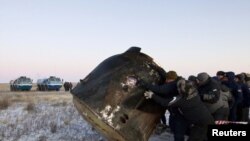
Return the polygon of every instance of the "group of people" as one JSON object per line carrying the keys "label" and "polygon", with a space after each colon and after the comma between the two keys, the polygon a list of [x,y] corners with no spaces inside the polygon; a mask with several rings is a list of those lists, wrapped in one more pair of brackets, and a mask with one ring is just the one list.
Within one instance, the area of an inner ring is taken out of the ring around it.
{"label": "group of people", "polygon": [[[250,102],[250,77],[246,73],[236,74],[233,72],[218,71],[214,78],[204,71],[196,75],[191,75],[186,79],[180,76],[179,77],[175,71],[170,71],[166,72],[163,68],[156,66],[151,66],[155,70],[156,70],[164,81],[159,84],[150,84],[141,79],[138,82],[138,86],[146,89],[144,95],[146,99],[154,101],[162,106],[166,107],[170,114],[169,119],[169,126],[174,135],[174,141],[184,141],[188,130],[189,141],[203,141],[207,139],[207,133],[208,125],[217,124],[221,123],[221,121],[230,121],[234,122],[239,121],[249,121],[248,117]],[[164,114],[162,117],[162,122],[166,125],[166,119]]]}
{"label": "group of people", "polygon": [[73,86],[74,85],[70,82],[66,82],[68,81],[64,82],[63,86],[64,86],[65,91],[69,91],[72,90]]}

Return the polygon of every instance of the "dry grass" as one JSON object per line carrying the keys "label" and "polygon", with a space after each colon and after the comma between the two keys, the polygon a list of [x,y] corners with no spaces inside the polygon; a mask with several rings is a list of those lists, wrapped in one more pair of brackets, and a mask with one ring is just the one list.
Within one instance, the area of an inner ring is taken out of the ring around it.
{"label": "dry grass", "polygon": [[0,83],[0,91],[9,91],[10,89],[10,87],[8,83]]}
{"label": "dry grass", "polygon": [[41,92],[23,93],[14,92],[10,93],[0,93],[0,110],[1,108],[5,108],[7,107],[13,103],[21,102],[30,103],[27,105],[31,105],[38,102],[39,101],[46,101],[52,103],[56,103],[55,106],[65,106],[69,103],[68,102],[72,100],[72,97],[70,93],[52,92]]}
{"label": "dry grass", "polygon": [[77,111],[74,106],[72,102],[72,96],[69,92],[65,92],[63,88],[61,91],[49,91],[43,92],[34,90],[28,91],[14,92],[9,90],[9,84],[0,84],[0,141],[11,140],[35,140],[39,141],[56,140],[96,140],[100,140],[100,136],[96,133],[90,130],[91,128],[82,118]]}
{"label": "dry grass", "polygon": [[[72,99],[72,94],[71,96],[70,92],[66,92],[62,90],[60,91],[54,91],[44,92],[33,90],[29,91],[25,91],[15,92],[9,90],[9,84],[7,83],[0,83],[0,110],[2,110],[6,109],[13,103],[23,102],[27,103],[27,107],[25,109],[30,112],[33,111],[35,106],[38,101],[43,101],[48,102],[54,104],[54,106],[65,106],[69,103],[70,103]],[[33,88],[31,89],[35,89],[37,88]]]}
{"label": "dry grass", "polygon": [[10,97],[8,96],[1,96],[0,101],[0,110],[7,109],[10,105],[11,104],[10,101]]}
{"label": "dry grass", "polygon": [[[9,83],[0,83],[0,91],[10,91],[10,87]],[[36,91],[37,89],[37,85],[34,83],[32,86],[31,92],[32,91]]]}
{"label": "dry grass", "polygon": [[29,102],[26,107],[25,110],[27,110],[29,112],[34,112],[35,110],[35,104],[33,102]]}

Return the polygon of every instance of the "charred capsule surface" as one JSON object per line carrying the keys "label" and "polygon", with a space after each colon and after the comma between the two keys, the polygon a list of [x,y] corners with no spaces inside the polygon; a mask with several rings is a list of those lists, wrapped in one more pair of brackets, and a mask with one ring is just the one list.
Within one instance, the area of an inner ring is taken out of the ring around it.
{"label": "charred capsule surface", "polygon": [[140,52],[140,48],[136,47],[132,47],[124,53],[112,56],[102,62],[85,78],[78,83],[71,91],[76,108],[87,121],[100,132],[106,136],[109,140],[134,141],[146,141],[149,137],[154,129],[165,109],[156,104],[151,100],[146,100],[143,95],[145,90],[137,86],[138,79],[142,79],[149,83],[158,83],[161,79],[157,71],[150,67],[153,65],[158,66],[154,63],[152,58],[145,54]]}

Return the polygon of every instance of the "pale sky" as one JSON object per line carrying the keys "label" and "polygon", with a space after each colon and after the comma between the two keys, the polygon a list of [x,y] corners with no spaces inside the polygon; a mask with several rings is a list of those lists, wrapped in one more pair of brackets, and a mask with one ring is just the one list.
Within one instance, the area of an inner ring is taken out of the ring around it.
{"label": "pale sky", "polygon": [[250,0],[0,0],[0,83],[7,83],[11,80],[23,75],[32,78],[35,83],[37,79],[47,77],[52,75],[60,77],[67,81],[77,82],[81,79],[85,78],[95,67],[105,59],[111,56],[122,53],[132,46],[140,46],[142,52],[150,56],[167,71],[174,70],[180,75],[187,77],[190,75],[196,75],[200,72],[207,72],[213,76],[218,70],[233,71],[236,73],[246,72],[250,72]]}

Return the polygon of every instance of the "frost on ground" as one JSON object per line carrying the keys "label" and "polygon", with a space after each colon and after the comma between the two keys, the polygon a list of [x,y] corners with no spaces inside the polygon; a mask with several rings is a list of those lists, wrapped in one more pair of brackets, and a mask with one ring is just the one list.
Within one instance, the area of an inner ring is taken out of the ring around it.
{"label": "frost on ground", "polygon": [[21,102],[13,103],[6,109],[0,110],[0,141],[93,141],[106,140],[98,133],[81,117],[71,101],[56,101],[52,102],[43,100],[45,101],[36,102],[31,109],[28,109],[28,102]]}
{"label": "frost on ground", "polygon": [[[39,92],[25,93],[21,92],[15,93],[9,92],[6,94],[2,94],[0,91],[0,141],[107,141],[107,139],[99,133],[88,123],[82,118],[74,106],[72,102],[72,98],[71,94],[62,92],[58,93],[52,92]],[[160,135],[153,134],[148,141],[172,141],[173,139],[171,133],[165,132]]]}

